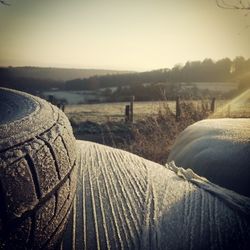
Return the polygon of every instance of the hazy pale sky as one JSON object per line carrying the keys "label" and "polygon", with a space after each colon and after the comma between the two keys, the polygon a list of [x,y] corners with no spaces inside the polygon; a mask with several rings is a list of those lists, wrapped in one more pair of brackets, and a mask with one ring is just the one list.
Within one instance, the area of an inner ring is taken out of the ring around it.
{"label": "hazy pale sky", "polygon": [[228,57],[232,59],[236,56],[250,57],[250,28],[245,28],[250,22],[250,18],[244,16],[244,12],[235,10],[224,10],[217,7],[214,0],[84,0],[8,0],[10,7],[0,5],[0,66],[22,66],[26,65],[60,67],[83,68],[119,69],[128,70],[148,70],[160,68],[172,67],[178,63],[184,63],[189,60],[202,60],[206,58],[218,59]]}

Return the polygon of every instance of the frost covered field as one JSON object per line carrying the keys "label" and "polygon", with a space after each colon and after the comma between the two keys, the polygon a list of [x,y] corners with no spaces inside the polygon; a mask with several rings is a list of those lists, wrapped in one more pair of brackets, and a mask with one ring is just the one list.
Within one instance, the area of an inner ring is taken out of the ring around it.
{"label": "frost covered field", "polygon": [[[65,112],[70,121],[73,117],[73,119],[76,123],[83,122],[88,120],[94,122],[103,123],[109,121],[119,121],[124,118],[125,106],[129,104],[129,102],[119,102],[115,103],[107,103],[89,104],[67,105],[65,108]],[[235,98],[235,100],[216,100],[216,117],[250,117],[250,92],[244,94],[243,98],[239,97]],[[153,101],[151,102],[134,102],[134,119],[137,120],[143,119],[146,116],[158,114],[159,111],[167,105],[174,114],[176,110],[176,101]],[[192,101],[185,101],[185,103],[192,103],[194,109],[201,110],[202,105],[206,105],[209,110],[211,104],[211,100],[194,100]]]}
{"label": "frost covered field", "polygon": [[[66,106],[65,111],[66,115],[70,118],[74,117],[75,120],[80,121],[84,121],[89,120],[95,122],[105,122],[110,119],[111,120],[118,121],[124,118],[125,109],[125,105],[129,104],[129,102],[121,102],[119,103],[110,103],[90,104],[70,105]],[[145,115],[156,114],[161,106],[162,106],[164,102],[134,102],[134,118],[137,119],[143,118]],[[167,102],[171,110],[175,113],[175,102],[171,101]]]}
{"label": "frost covered field", "polygon": [[[115,121],[119,121],[124,118],[125,106],[129,104],[129,102],[120,102],[116,103],[110,103],[90,104],[70,105],[66,106],[65,111],[66,114],[70,119],[74,117],[74,120],[79,121],[84,121],[89,120],[95,122],[106,122],[109,120]],[[135,120],[141,119],[148,115],[153,115],[158,113],[160,109],[164,107],[167,104],[171,111],[175,114],[176,106],[175,101],[167,101],[169,102],[161,101],[156,101],[152,102],[134,102],[134,116]],[[201,101],[192,101],[196,107],[201,106]],[[226,101],[218,101],[218,105],[221,106]]]}

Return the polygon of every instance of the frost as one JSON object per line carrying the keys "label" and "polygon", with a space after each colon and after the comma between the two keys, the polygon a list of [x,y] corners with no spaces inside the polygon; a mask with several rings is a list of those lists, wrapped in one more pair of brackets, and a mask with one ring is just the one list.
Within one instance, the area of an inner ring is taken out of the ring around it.
{"label": "frost", "polygon": [[[0,126],[0,150],[1,150],[7,147],[11,147],[16,144],[18,144],[33,138],[44,131],[48,129],[57,121],[58,117],[58,113],[45,101],[37,97],[35,97],[25,93],[8,89],[0,88],[0,113],[1,117]],[[6,113],[4,106],[6,106],[11,111]]]}
{"label": "frost", "polygon": [[[56,206],[52,205],[43,211],[46,218],[48,211],[61,211],[53,219],[54,223],[48,224],[45,229],[54,233],[58,223],[67,212],[71,205],[74,187],[77,183],[77,191],[74,203],[72,220],[64,238],[74,249],[210,249],[241,249],[245,246],[250,245],[249,199],[226,189],[220,187],[197,175],[191,170],[185,170],[170,164],[165,167],[124,151],[88,142],[77,141],[78,148],[75,150],[71,129],[63,114],[54,107],[40,99],[20,92],[0,89],[8,98],[7,105],[13,114],[5,113],[5,124],[0,124],[0,148],[3,152],[0,159],[1,190],[4,190],[6,213],[12,216],[21,217],[25,213],[40,206],[34,183],[30,185],[33,176],[29,168],[30,160],[36,163],[36,170],[44,175],[41,187],[41,191],[47,194],[58,180],[56,168],[53,177],[51,170],[54,164],[54,159],[48,159],[48,155],[53,151],[57,155],[60,174],[64,175],[68,173],[64,167],[69,164],[68,157],[73,165],[76,150],[80,168],[77,182],[74,178],[75,168],[70,175],[66,185],[61,187],[56,198],[61,200]],[[201,165],[224,153],[231,163],[238,167],[241,176],[249,177],[249,169],[246,173],[239,165],[240,161],[249,162],[249,135],[250,127],[249,120],[245,119],[235,120],[226,119],[219,121],[204,121],[190,127],[182,135],[183,139],[176,143],[172,156],[187,159],[197,159],[209,155]],[[221,165],[217,166],[217,172],[206,170],[213,173],[226,172]],[[231,168],[233,176],[238,175]],[[235,164],[231,157],[238,159]],[[49,186],[46,180],[53,185]],[[234,151],[238,156],[233,155]],[[4,113],[2,108],[0,113]]]}
{"label": "frost", "polygon": [[[195,174],[190,170],[186,171],[178,168],[172,164],[166,167],[134,155],[127,152],[89,142],[78,141],[78,146],[81,150],[81,165],[76,197],[76,201],[74,209],[75,217],[73,228],[73,246],[77,249],[85,248],[90,249],[126,248],[133,249],[214,249],[227,249],[232,248],[241,250],[240,246],[249,244],[250,232],[248,199],[212,184]],[[71,231],[67,231],[65,238],[69,240]],[[244,210],[240,209],[244,206]]]}
{"label": "frost", "polygon": [[170,162],[169,164],[166,164],[166,168],[167,168],[173,171],[179,176],[184,179],[188,181],[209,192],[225,202],[232,208],[235,210],[237,210],[241,213],[248,217],[250,216],[250,198],[240,195],[230,190],[223,188],[208,181],[207,179],[196,174],[190,169],[186,169],[180,168],[177,167],[174,162]]}
{"label": "frost", "polygon": [[250,119],[211,119],[198,122],[190,126],[181,133],[177,139],[172,149],[168,158],[168,162],[174,161],[176,165],[185,168],[189,168],[193,169],[195,173],[205,177],[212,182],[221,186],[232,190],[243,195],[250,197],[249,181],[250,179]]}

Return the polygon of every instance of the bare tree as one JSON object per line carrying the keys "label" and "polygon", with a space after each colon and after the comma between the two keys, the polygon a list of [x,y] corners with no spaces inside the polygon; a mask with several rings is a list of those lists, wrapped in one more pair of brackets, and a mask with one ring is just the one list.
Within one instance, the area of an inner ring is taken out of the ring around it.
{"label": "bare tree", "polygon": [[225,9],[229,9],[244,10],[250,10],[250,0],[216,0],[216,3],[218,7]]}

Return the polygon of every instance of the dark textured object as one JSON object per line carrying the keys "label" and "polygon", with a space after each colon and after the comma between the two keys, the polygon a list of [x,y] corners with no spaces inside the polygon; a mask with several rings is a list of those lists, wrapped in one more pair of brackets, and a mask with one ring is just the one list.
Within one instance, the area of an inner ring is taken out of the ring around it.
{"label": "dark textured object", "polygon": [[71,127],[65,115],[58,109],[39,98],[19,92],[6,89],[0,89],[0,249],[26,249],[55,248],[60,242],[70,211],[75,193],[76,183],[77,166],[78,166],[75,140],[73,136]]}

